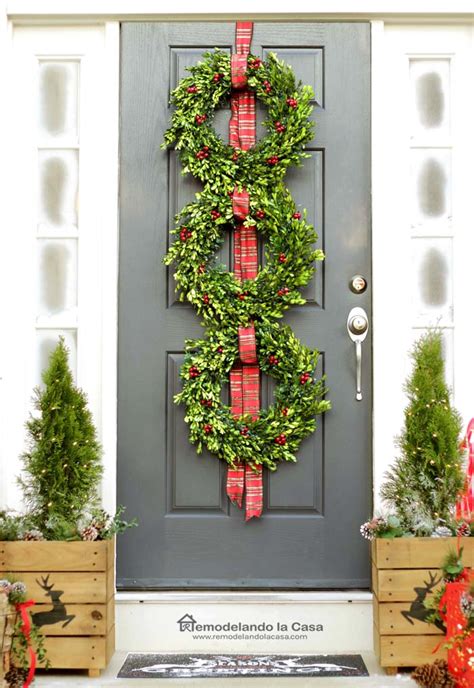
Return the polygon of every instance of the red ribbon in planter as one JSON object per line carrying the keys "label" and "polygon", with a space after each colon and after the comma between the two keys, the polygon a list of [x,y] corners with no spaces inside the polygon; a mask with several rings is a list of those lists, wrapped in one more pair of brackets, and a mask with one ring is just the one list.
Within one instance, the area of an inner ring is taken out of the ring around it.
{"label": "red ribbon in planter", "polygon": [[35,605],[35,603],[32,599],[24,602],[15,604],[15,608],[20,615],[22,621],[21,630],[26,640],[28,648],[28,652],[30,657],[30,664],[28,674],[24,684],[23,688],[29,688],[34,678],[36,667],[36,654],[31,644],[31,639],[30,635],[31,631],[31,620],[28,612],[28,608]]}
{"label": "red ribbon in planter", "polygon": [[457,520],[464,520],[470,523],[474,518],[474,418],[469,422],[464,440],[461,447],[468,450],[468,460],[466,480],[464,492],[459,496],[456,506],[456,516]]}
{"label": "red ribbon in planter", "polygon": [[[247,150],[256,143],[256,117],[255,94],[246,89],[247,60],[250,49],[253,27],[252,22],[238,22],[236,26],[236,53],[231,56],[231,77],[232,81],[231,108],[231,117],[229,125],[229,143],[236,149]],[[238,333],[239,343],[239,361],[235,363],[230,373],[231,410],[236,419],[245,414],[249,414],[254,421],[257,417],[260,406],[260,393],[259,370],[256,351],[255,327],[252,322],[246,327],[239,327]],[[234,232],[234,274],[239,281],[256,278],[258,271],[257,234],[254,226],[248,227],[242,225],[248,216],[250,205],[249,193],[243,188],[239,190],[236,186],[232,196],[233,212],[237,225]],[[237,456],[234,469],[229,467],[227,477],[227,493],[230,500],[241,508],[245,489],[246,520],[260,516],[263,508],[263,478],[261,465],[250,465],[239,461]],[[245,293],[240,296],[245,299]]]}

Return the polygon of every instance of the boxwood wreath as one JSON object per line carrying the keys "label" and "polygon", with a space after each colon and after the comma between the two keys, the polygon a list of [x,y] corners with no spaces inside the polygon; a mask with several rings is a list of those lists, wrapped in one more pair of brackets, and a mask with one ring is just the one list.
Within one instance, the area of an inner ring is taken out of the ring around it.
{"label": "boxwood wreath", "polygon": [[[178,151],[184,174],[190,173],[202,182],[204,188],[177,216],[176,238],[164,260],[167,265],[176,264],[175,277],[180,300],[186,300],[196,308],[207,331],[206,339],[187,341],[181,375],[183,387],[174,402],[186,404],[190,438],[200,453],[204,447],[231,466],[237,461],[263,465],[274,471],[280,461],[296,461],[295,454],[302,440],[316,429],[316,417],[330,408],[323,379],[314,379],[319,355],[301,343],[288,326],[281,326],[277,321],[290,306],[305,304],[300,290],[308,284],[314,273],[314,262],[324,260],[324,252],[314,247],[317,237],[314,228],[298,210],[283,181],[286,170],[308,156],[303,149],[313,136],[313,125],[309,118],[313,93],[311,87],[297,83],[291,68],[271,53],[265,62],[250,54],[247,61],[247,86],[267,108],[266,135],[248,151],[236,149],[222,141],[212,129],[213,112],[229,99],[231,90],[230,56],[219,50],[207,53],[174,90],[171,100],[175,110],[162,147],[174,145]],[[255,324],[259,367],[277,381],[273,404],[254,421],[248,416],[234,419],[230,408],[221,401],[222,389],[239,354],[237,327]],[[234,227],[232,195],[235,188],[249,191],[250,211],[244,225],[255,225],[265,241],[265,261],[256,278],[240,282],[215,257],[224,239],[225,231]]]}

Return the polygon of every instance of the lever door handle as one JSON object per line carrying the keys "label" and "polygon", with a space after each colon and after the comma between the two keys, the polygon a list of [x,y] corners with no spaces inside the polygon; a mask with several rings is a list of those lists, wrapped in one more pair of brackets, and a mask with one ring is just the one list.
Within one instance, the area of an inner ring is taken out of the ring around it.
{"label": "lever door handle", "polygon": [[355,307],[349,313],[347,321],[347,329],[350,339],[355,343],[356,363],[356,390],[355,399],[360,402],[363,398],[362,391],[362,385],[361,381],[362,369],[362,343],[366,338],[369,326],[368,316],[363,308]]}

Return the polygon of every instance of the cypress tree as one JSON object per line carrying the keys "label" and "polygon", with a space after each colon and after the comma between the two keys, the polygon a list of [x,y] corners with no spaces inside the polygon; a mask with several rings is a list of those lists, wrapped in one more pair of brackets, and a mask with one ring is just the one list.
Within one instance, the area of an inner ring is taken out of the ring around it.
{"label": "cypress tree", "polygon": [[397,443],[401,454],[386,476],[386,482],[382,488],[382,497],[395,509],[404,530],[409,530],[419,535],[429,535],[436,526],[444,524],[452,520],[450,512],[464,483],[460,437],[462,423],[459,413],[451,406],[449,389],[445,380],[441,333],[435,329],[419,339],[411,354],[414,365],[412,373],[405,386],[409,402],[405,410],[403,431]]}
{"label": "cypress tree", "polygon": [[75,386],[68,362],[68,351],[62,338],[51,355],[48,368],[42,374],[44,389],[36,388],[34,394],[36,414],[32,415],[26,424],[28,436],[28,449],[22,456],[24,472],[19,481],[23,489],[25,501],[37,526],[47,532],[51,523],[56,522],[75,524],[86,509],[97,503],[99,485],[102,473],[101,448],[98,442],[92,416],[87,406],[87,400],[84,392]]}

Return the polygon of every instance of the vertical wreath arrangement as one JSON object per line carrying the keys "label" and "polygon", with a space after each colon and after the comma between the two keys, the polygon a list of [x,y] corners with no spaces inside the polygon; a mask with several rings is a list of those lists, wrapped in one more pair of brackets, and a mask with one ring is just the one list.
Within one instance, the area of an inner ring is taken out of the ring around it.
{"label": "vertical wreath arrangement", "polygon": [[[190,173],[202,182],[203,188],[194,201],[185,206],[176,217],[175,240],[163,262],[176,265],[175,278],[180,299],[194,305],[206,330],[206,338],[186,341],[185,360],[180,373],[184,385],[174,401],[186,404],[190,438],[200,453],[204,447],[229,465],[227,491],[231,500],[241,506],[245,488],[248,519],[262,512],[262,466],[274,471],[282,460],[293,462],[301,441],[316,429],[316,416],[330,409],[323,380],[315,377],[319,354],[301,343],[288,326],[277,323],[289,307],[306,303],[300,292],[315,274],[314,262],[325,259],[322,251],[314,248],[317,236],[304,211],[298,210],[283,180],[287,169],[309,156],[303,149],[312,137],[312,89],[297,82],[291,69],[271,53],[265,62],[248,52],[252,31],[251,24],[237,24],[237,53],[231,56],[219,50],[206,53],[172,93],[173,115],[163,146],[176,146],[184,173]],[[224,143],[211,128],[214,109],[231,99],[230,144]],[[277,380],[273,404],[263,411],[259,409],[259,370]],[[233,273],[217,262],[215,256],[228,229],[233,230],[234,256]],[[267,107],[266,134],[257,144],[255,133],[255,97]],[[221,389],[230,376],[231,407],[221,403]],[[265,241],[263,267],[258,267],[257,232]]]}

